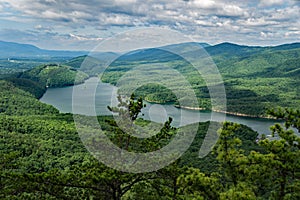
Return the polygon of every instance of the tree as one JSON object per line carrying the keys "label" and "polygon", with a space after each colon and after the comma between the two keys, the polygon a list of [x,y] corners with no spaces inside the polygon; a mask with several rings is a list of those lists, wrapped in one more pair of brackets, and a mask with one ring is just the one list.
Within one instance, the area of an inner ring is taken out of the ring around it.
{"label": "tree", "polygon": [[270,113],[278,119],[283,119],[285,122],[283,127],[277,123],[271,127],[273,137],[277,137],[277,140],[269,140],[265,139],[259,143],[264,146],[267,152],[267,156],[268,160],[265,164],[270,167],[274,170],[273,183],[274,190],[272,195],[278,199],[300,199],[300,137],[295,134],[294,130],[289,128],[295,128],[299,134],[300,130],[300,110],[284,109],[278,109],[276,110],[271,110]]}
{"label": "tree", "polygon": [[197,197],[201,199],[276,199],[280,200],[287,199],[300,199],[300,137],[296,135],[294,131],[299,132],[300,126],[300,111],[288,109],[279,109],[275,110],[271,110],[270,114],[285,121],[284,127],[280,124],[276,124],[271,127],[274,139],[262,138],[259,144],[262,148],[260,152],[252,150],[248,155],[241,148],[241,140],[236,137],[234,133],[239,126],[233,123],[225,122],[219,132],[220,136],[215,151],[218,160],[220,165],[220,169],[217,173],[213,173],[209,175],[202,173],[197,169],[189,169],[188,173],[181,175],[178,180],[184,195],[192,198]]}

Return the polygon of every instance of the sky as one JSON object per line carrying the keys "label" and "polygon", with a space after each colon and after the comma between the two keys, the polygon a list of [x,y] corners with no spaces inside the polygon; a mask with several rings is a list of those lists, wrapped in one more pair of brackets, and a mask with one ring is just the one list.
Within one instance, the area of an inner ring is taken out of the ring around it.
{"label": "sky", "polygon": [[75,50],[90,50],[102,41],[121,33],[147,27],[166,28],[177,31],[197,42],[205,42],[213,45],[224,42],[229,42],[246,45],[264,46],[277,45],[287,43],[300,42],[300,0],[246,0],[242,1],[222,0],[0,0],[0,40],[22,43],[32,44],[44,49]]}

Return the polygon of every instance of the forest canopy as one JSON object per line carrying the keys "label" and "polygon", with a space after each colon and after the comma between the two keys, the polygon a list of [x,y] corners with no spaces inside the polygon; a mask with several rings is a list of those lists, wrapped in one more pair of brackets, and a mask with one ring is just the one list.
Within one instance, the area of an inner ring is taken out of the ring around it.
{"label": "forest canopy", "polygon": [[[1,93],[0,136],[1,168],[0,199],[129,199],[272,199],[298,199],[300,195],[299,189],[300,163],[300,139],[289,127],[294,127],[299,134],[300,122],[300,111],[288,109],[271,110],[270,114],[285,121],[284,127],[277,123],[271,129],[278,139],[272,140],[258,137],[257,133],[245,126],[227,122],[221,124],[212,122],[200,123],[194,142],[181,158],[165,168],[153,172],[136,174],[117,171],[106,166],[97,160],[90,154],[82,143],[77,131],[71,114],[59,114],[55,108],[39,102],[33,95],[14,86],[11,82],[1,81]],[[163,129],[154,137],[142,142],[123,132],[116,124],[113,118],[102,116],[97,119],[111,140],[121,147],[133,151],[147,151],[159,148],[171,139],[178,129],[170,127],[170,121],[165,123]],[[199,159],[199,147],[202,143],[209,123],[212,123],[219,135],[219,140],[210,154],[203,158]],[[150,122],[135,118],[135,113],[140,112],[140,105],[143,105],[142,100],[132,98],[123,111],[124,117],[129,112],[133,122],[142,125]],[[110,108],[116,112],[121,112],[116,108]],[[191,125],[182,128],[189,129]],[[137,147],[139,143],[144,145]]]}

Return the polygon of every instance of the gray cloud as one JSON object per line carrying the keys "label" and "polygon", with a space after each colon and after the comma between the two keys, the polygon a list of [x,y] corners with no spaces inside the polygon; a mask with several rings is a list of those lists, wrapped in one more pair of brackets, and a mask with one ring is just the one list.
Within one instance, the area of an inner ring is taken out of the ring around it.
{"label": "gray cloud", "polygon": [[92,49],[95,45],[104,39],[93,34],[87,35],[82,35],[74,33],[64,34],[57,33],[50,30],[45,31],[45,29],[38,26],[35,30],[23,30],[25,31],[14,29],[0,29],[0,36],[1,40],[17,42],[22,43],[27,43],[35,45],[41,48],[48,49],[57,49],[64,50],[68,49],[81,50],[88,50]]}
{"label": "gray cloud", "polygon": [[259,6],[263,6],[264,8],[264,6],[268,7],[269,6],[282,5],[287,1],[283,0],[261,0]]}
{"label": "gray cloud", "polygon": [[[90,43],[90,41],[97,41],[97,38],[102,38],[119,31],[126,30],[136,27],[147,27],[152,26],[169,27],[182,32],[198,40],[213,43],[217,43],[221,41],[228,41],[249,44],[265,44],[282,43],[290,41],[297,41],[299,38],[299,16],[300,10],[298,1],[268,0],[237,1],[229,0],[151,0],[147,1],[139,0],[92,0],[88,1],[82,0],[0,0],[0,10],[4,10],[7,14],[4,16],[0,14],[0,18],[14,21],[27,19],[32,21],[33,26],[41,38],[48,36],[47,34],[55,33],[59,34],[51,37],[60,41],[65,38],[66,43],[71,42]],[[24,36],[30,38],[30,32],[23,30]],[[86,32],[95,37],[87,36]],[[69,35],[74,37],[62,37]]]}

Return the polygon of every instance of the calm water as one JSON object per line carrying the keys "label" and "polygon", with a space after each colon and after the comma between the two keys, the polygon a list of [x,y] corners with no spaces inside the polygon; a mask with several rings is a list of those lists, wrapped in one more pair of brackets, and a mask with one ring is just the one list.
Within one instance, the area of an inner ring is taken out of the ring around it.
{"label": "calm water", "polygon": [[[40,101],[52,105],[64,113],[72,113],[88,115],[111,115],[106,105],[116,105],[116,94],[117,88],[109,84],[100,82],[98,84],[98,78],[91,78],[83,84],[64,88],[49,88]],[[188,110],[177,108],[171,105],[164,105],[148,103],[146,101],[146,108],[142,109],[143,118],[157,122],[164,122],[169,116],[173,118],[173,126],[181,126],[201,121],[202,122],[211,120],[214,121],[223,121],[225,120],[246,125],[259,132],[260,133],[270,134],[269,127],[274,124],[274,120],[259,119],[226,115],[221,113],[197,111]],[[77,99],[73,103],[73,108],[72,105],[72,97]],[[94,106],[90,106],[94,103]],[[94,107],[97,109],[94,111]],[[76,110],[76,112],[72,111]]]}

